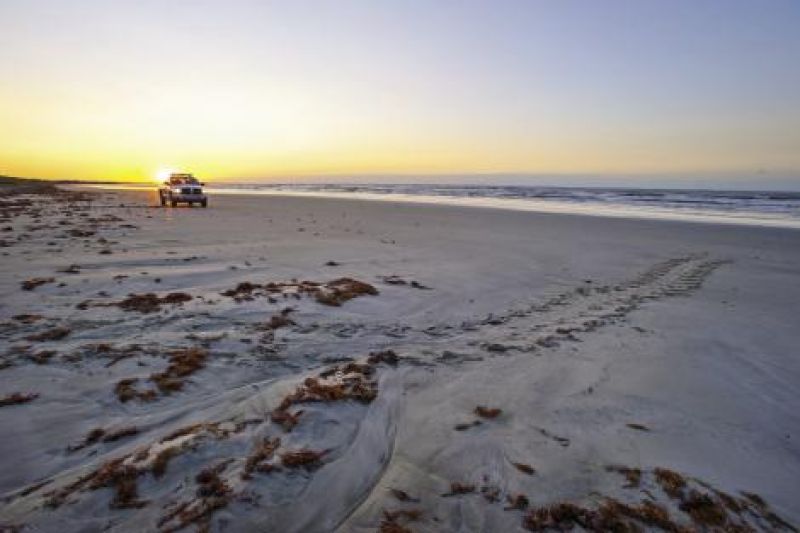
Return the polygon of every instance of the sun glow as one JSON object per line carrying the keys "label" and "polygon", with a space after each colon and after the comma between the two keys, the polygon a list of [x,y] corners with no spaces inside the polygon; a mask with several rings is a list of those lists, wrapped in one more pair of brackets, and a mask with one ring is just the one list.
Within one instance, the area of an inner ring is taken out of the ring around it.
{"label": "sun glow", "polygon": [[170,175],[176,172],[176,170],[171,168],[159,168],[153,176],[153,180],[159,183],[163,182],[169,179]]}

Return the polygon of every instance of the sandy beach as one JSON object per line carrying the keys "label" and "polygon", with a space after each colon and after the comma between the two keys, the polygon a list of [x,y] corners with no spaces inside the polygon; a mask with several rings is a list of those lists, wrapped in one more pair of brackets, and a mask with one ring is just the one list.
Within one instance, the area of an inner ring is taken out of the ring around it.
{"label": "sandy beach", "polygon": [[46,189],[0,197],[0,420],[0,529],[27,531],[385,531],[521,531],[574,526],[588,530],[793,530],[800,521],[800,230],[526,212],[497,209],[281,196],[218,195],[208,208],[157,208],[154,192],[94,192]]}

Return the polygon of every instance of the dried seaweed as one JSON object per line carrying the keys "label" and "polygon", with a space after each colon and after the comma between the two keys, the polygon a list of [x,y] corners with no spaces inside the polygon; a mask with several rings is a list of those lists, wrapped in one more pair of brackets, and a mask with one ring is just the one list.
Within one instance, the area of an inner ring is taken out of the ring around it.
{"label": "dried seaweed", "polygon": [[382,363],[384,363],[394,367],[398,365],[399,358],[396,353],[392,350],[382,350],[384,351],[370,352],[367,359],[367,362],[372,365],[376,365]]}
{"label": "dried seaweed", "polygon": [[606,471],[617,473],[625,477],[626,481],[624,488],[635,488],[640,486],[642,475],[641,469],[622,466],[611,465],[606,467]]}
{"label": "dried seaweed", "polygon": [[474,484],[469,484],[457,482],[452,482],[450,485],[450,491],[441,495],[443,497],[448,497],[458,495],[466,494],[474,492],[476,488]]}
{"label": "dried seaweed", "polygon": [[654,471],[655,480],[661,487],[671,498],[676,499],[681,497],[686,486],[686,479],[681,475],[671,470],[664,468],[656,468]]}
{"label": "dried seaweed", "polygon": [[274,456],[275,452],[281,444],[281,439],[276,437],[272,439],[267,437],[260,441],[255,448],[247,458],[245,464],[243,472],[241,475],[242,479],[250,479],[254,471],[268,472],[273,468],[263,468],[266,466],[265,462],[271,460]]}
{"label": "dried seaweed", "polygon": [[288,409],[274,409],[271,414],[271,420],[282,427],[285,431],[290,432],[299,422],[300,417],[304,411],[300,410],[293,413],[289,412]]}
{"label": "dried seaweed", "polygon": [[315,294],[316,301],[322,304],[332,306],[339,306],[343,303],[350,300],[363,295],[377,295],[378,291],[375,287],[367,283],[350,278],[339,278],[325,284],[323,288],[318,289]]}
{"label": "dried seaweed", "polygon": [[180,450],[176,447],[169,447],[160,451],[153,460],[151,467],[151,471],[156,478],[162,477],[166,472],[170,460],[179,454]]}
{"label": "dried seaweed", "polygon": [[33,341],[53,341],[60,340],[68,336],[71,332],[71,328],[61,327],[55,327],[45,331],[30,335],[26,337],[26,340]]}
{"label": "dried seaweed", "polygon": [[282,465],[288,468],[303,468],[307,470],[313,470],[322,466],[322,458],[327,452],[327,450],[320,451],[316,451],[308,449],[299,449],[301,450],[288,451],[281,455],[281,461]]}
{"label": "dried seaweed", "polygon": [[523,494],[519,493],[514,495],[508,495],[507,498],[509,505],[504,508],[504,510],[525,510],[529,505],[529,499]]}
{"label": "dried seaweed", "polygon": [[399,489],[391,488],[390,487],[389,491],[398,501],[405,502],[412,502],[417,503],[420,501],[419,498],[415,498],[411,496],[405,491]]}
{"label": "dried seaweed", "polygon": [[40,286],[44,284],[52,283],[56,280],[52,277],[46,278],[32,278],[21,282],[21,288],[27,291],[31,291]]}
{"label": "dried seaweed", "polygon": [[493,419],[497,417],[502,414],[502,410],[498,408],[491,408],[481,405],[475,406],[474,413],[478,416],[488,419]]}
{"label": "dried seaweed", "polygon": [[533,467],[528,464],[523,463],[519,462],[512,462],[512,465],[519,471],[529,475],[534,475],[536,471]]}
{"label": "dried seaweed", "polygon": [[39,393],[27,393],[15,392],[0,398],[0,407],[15,405],[31,402],[33,400],[39,397]]}
{"label": "dried seaweed", "polygon": [[115,387],[115,393],[120,402],[124,403],[131,400],[136,399],[143,401],[152,401],[156,399],[157,394],[154,390],[138,391],[134,385],[140,380],[137,378],[126,378],[118,382]]}

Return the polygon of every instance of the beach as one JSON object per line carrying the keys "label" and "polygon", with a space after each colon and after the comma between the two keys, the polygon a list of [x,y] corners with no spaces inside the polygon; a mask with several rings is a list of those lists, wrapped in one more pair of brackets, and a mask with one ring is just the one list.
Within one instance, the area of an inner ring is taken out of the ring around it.
{"label": "beach", "polygon": [[0,439],[0,525],[46,531],[167,531],[209,528],[214,531],[520,531],[570,524],[597,530],[628,521],[647,529],[719,527],[791,531],[800,521],[800,331],[800,229],[550,213],[406,202],[235,194],[212,196],[209,208],[158,208],[155,191],[94,191],[72,188],[0,197],[0,399],[4,431]]}

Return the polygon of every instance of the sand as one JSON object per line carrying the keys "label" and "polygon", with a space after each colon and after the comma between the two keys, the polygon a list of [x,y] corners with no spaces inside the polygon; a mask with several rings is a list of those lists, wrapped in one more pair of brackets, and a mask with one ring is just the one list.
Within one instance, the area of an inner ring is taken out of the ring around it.
{"label": "sand", "polygon": [[298,197],[226,195],[212,198],[210,208],[157,208],[154,196],[139,192],[108,192],[82,196],[45,190],[41,194],[1,196],[0,221],[0,397],[9,399],[0,409],[0,524],[46,531],[129,531],[209,528],[215,531],[503,531],[572,526],[601,530],[617,525],[784,529],[800,522],[800,331],[800,230],[521,212],[494,209]]}

